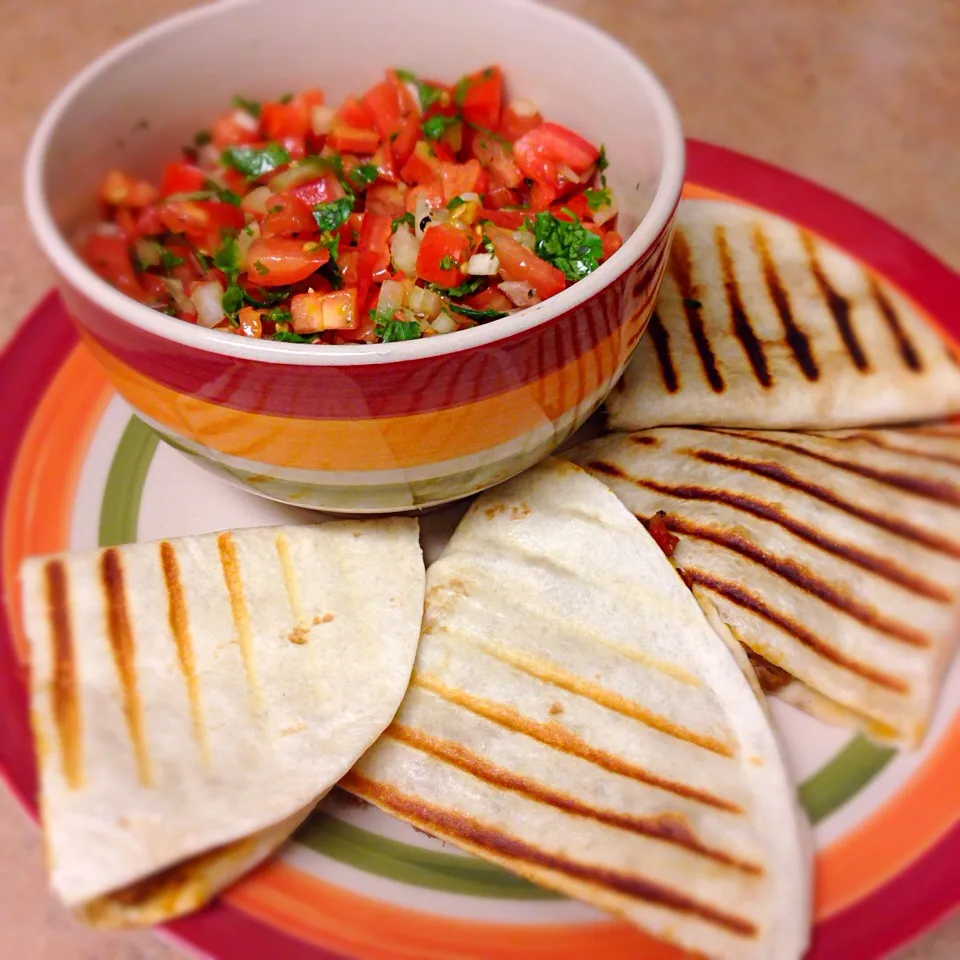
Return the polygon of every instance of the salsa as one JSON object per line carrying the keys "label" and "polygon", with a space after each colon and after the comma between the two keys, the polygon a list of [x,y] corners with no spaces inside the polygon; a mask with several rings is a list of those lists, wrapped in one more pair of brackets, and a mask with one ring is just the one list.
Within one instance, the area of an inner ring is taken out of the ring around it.
{"label": "salsa", "polygon": [[330,344],[391,342],[445,334],[488,322],[550,298],[589,274],[621,246],[616,202],[606,181],[606,152],[565,127],[546,121],[530,100],[506,100],[501,69],[491,67],[466,76],[450,87],[397,68],[364,94],[331,108],[320,89],[310,89],[263,104],[240,97],[165,168],[159,185],[111,170],[98,188],[102,217],[82,243],[82,256],[95,272],[130,297],[180,320],[250,338]]}

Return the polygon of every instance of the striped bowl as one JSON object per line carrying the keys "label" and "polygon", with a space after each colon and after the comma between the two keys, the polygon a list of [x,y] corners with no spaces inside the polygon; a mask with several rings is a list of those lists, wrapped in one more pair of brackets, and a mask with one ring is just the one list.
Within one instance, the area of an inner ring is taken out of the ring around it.
{"label": "striped bowl", "polygon": [[[73,80],[49,107],[30,146],[25,173],[26,204],[33,228],[58,273],[63,297],[87,344],[122,395],[163,439],[209,468],[252,492],[300,506],[347,513],[378,513],[429,507],[467,496],[515,475],[547,456],[585,421],[615,384],[647,325],[662,277],[672,220],[682,185],[684,152],[680,123],[665,91],[647,68],[611,38],[576,19],[528,0],[486,0],[482,34],[474,30],[475,0],[367,0],[347,5],[314,0],[230,0],[169,19],[113,49]],[[112,166],[150,177],[238,93],[266,98],[306,86],[323,86],[331,103],[368,85],[390,64],[445,79],[489,63],[501,64],[514,91],[535,100],[546,115],[605,145],[612,162],[607,174],[620,202],[624,247],[597,271],[550,301],[472,330],[407,343],[332,347],[255,341],[182,323],[137,304],[96,277],[75,254],[71,240],[94,217],[96,184]],[[469,63],[451,37],[471,35]],[[317,56],[317,36],[338,37]]]}

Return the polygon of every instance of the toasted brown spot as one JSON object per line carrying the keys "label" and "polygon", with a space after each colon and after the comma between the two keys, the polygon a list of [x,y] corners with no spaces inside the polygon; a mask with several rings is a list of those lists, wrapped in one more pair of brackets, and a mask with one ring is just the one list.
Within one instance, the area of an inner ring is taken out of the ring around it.
{"label": "toasted brown spot", "polygon": [[202,713],[201,699],[190,627],[188,609],[180,574],[180,569],[174,546],[164,540],[159,545],[160,562],[167,594],[168,621],[177,651],[178,661],[186,688],[193,730],[204,763],[209,763],[208,743]]}
{"label": "toasted brown spot", "polygon": [[683,231],[677,230],[670,249],[668,269],[678,286],[682,300],[682,304],[692,339],[696,347],[703,371],[712,389],[717,393],[722,393],[725,389],[725,384],[718,368],[716,358],[706,332],[692,279],[691,251]]}
{"label": "toasted brown spot", "polygon": [[302,624],[297,624],[288,635],[288,641],[295,644],[300,645],[306,644],[309,639],[309,627]]}
{"label": "toasted brown spot", "polygon": [[395,723],[386,730],[386,736],[450,765],[496,788],[513,792],[571,815],[581,817],[618,829],[682,847],[693,853],[743,872],[758,875],[764,873],[763,868],[701,843],[680,815],[668,814],[651,817],[634,816],[591,806],[534,780],[493,764],[452,740],[435,737],[423,731]]}
{"label": "toasted brown spot", "polygon": [[884,318],[897,344],[900,355],[905,365],[914,372],[921,372],[923,368],[922,363],[915,347],[907,334],[900,317],[892,303],[874,277],[870,274],[869,283],[871,294],[881,314]]}
{"label": "toasted brown spot", "polygon": [[960,545],[936,534],[915,526],[904,520],[870,510],[837,495],[834,491],[798,476],[783,466],[774,462],[749,460],[741,457],[731,457],[711,451],[696,451],[693,455],[702,461],[746,471],[769,479],[808,495],[862,520],[903,538],[956,558],[960,558]]}
{"label": "toasted brown spot", "polygon": [[362,809],[370,805],[362,797],[356,796],[345,789],[342,785],[338,785],[334,790],[336,799],[342,802],[346,805]]}
{"label": "toasted brown spot", "polygon": [[[709,488],[691,485],[672,485],[628,474],[615,465],[603,461],[593,460],[586,465],[588,469],[676,499],[716,503],[776,524],[814,546],[915,593],[943,603],[952,603],[952,594],[944,587],[886,557],[877,555],[845,542],[831,538],[819,529],[789,515],[778,504],[718,488]],[[719,456],[707,451],[696,451],[694,455],[699,459],[716,463]],[[726,458],[722,465],[732,466],[731,458]],[[637,441],[637,436],[630,436],[631,441]]]}
{"label": "toasted brown spot", "polygon": [[760,340],[757,337],[743,303],[732,255],[726,237],[726,229],[721,225],[717,225],[714,230],[714,241],[717,248],[727,302],[731,317],[733,330],[742,346],[756,378],[763,387],[771,387],[772,379]]}
{"label": "toasted brown spot", "polygon": [[676,739],[680,739],[722,756],[731,757],[733,753],[729,745],[713,737],[689,730],[621,695],[568,672],[551,662],[516,651],[490,645],[483,648],[486,653],[531,677],[592,701],[605,708],[635,720]]}
{"label": "toasted brown spot", "polygon": [[909,686],[901,678],[892,676],[870,666],[854,660],[836,649],[786,614],[774,609],[742,585],[727,581],[707,572],[688,567],[685,571],[694,584],[712,592],[766,620],[790,635],[799,642],[833,664],[877,685],[901,694],[909,693]]}
{"label": "toasted brown spot", "polygon": [[653,342],[659,365],[664,386],[669,393],[675,393],[679,388],[679,380],[670,349],[670,336],[658,314],[654,310],[649,325],[649,333]]}
{"label": "toasted brown spot", "polygon": [[765,285],[784,327],[785,339],[792,352],[797,363],[807,380],[813,382],[819,379],[820,372],[811,347],[810,338],[798,327],[794,318],[789,295],[779,275],[769,249],[766,238],[759,226],[753,230],[752,240],[761,262]]}
{"label": "toasted brown spot", "polygon": [[51,710],[58,741],[62,776],[71,789],[78,789],[83,783],[83,765],[80,706],[77,696],[77,676],[72,628],[69,611],[70,607],[67,571],[61,560],[50,560],[44,567],[45,589],[51,639],[52,681],[50,687]]}
{"label": "toasted brown spot", "polygon": [[485,509],[484,514],[488,520],[493,521],[497,516],[506,514],[508,519],[516,521],[523,519],[531,513],[528,503],[522,502],[521,503],[508,505],[504,503],[499,503]]}
{"label": "toasted brown spot", "polygon": [[245,599],[236,545],[230,532],[226,532],[219,535],[217,539],[219,554],[225,585],[227,590],[248,685],[254,708],[259,712],[261,708],[261,702],[254,660],[253,639],[249,615]]}
{"label": "toasted brown spot", "polygon": [[920,649],[930,647],[930,639],[926,634],[886,616],[867,604],[860,601],[819,577],[814,571],[792,559],[776,556],[735,531],[697,523],[686,518],[673,515],[665,521],[671,531],[715,544],[740,555],[870,628],[890,638]]}
{"label": "toasted brown spot", "polygon": [[539,877],[543,870],[590,884],[685,915],[692,915],[738,936],[752,938],[757,936],[756,927],[749,921],[696,900],[683,893],[650,881],[638,874],[627,874],[577,861],[541,850],[506,832],[454,811],[431,805],[352,771],[345,779],[348,788],[414,825],[455,841],[467,849],[498,861],[518,865],[515,869],[523,876],[525,867],[532,868]]}
{"label": "toasted brown spot", "polygon": [[588,761],[605,770],[705,805],[736,814],[744,812],[736,804],[702,790],[660,777],[619,757],[594,747],[560,724],[553,721],[544,723],[527,718],[511,707],[481,698],[450,687],[431,675],[418,673],[413,676],[412,684],[429,691],[447,701],[510,730],[520,733],[548,746]]}
{"label": "toasted brown spot", "polygon": [[558,702],[553,702],[550,706],[548,712],[550,716],[558,716],[563,714],[564,708],[562,704]]}
{"label": "toasted brown spot", "polygon": [[322,617],[314,617],[314,624],[317,625],[327,624],[333,622],[335,619],[335,615],[327,611]]}
{"label": "toasted brown spot", "polygon": [[869,364],[851,320],[850,302],[833,287],[823,269],[818,257],[815,239],[808,233],[801,230],[801,239],[807,254],[810,269],[833,317],[842,341],[858,371],[866,373],[869,369]]}
{"label": "toasted brown spot", "polygon": [[108,636],[120,684],[124,714],[136,760],[140,782],[147,787],[153,784],[153,775],[144,730],[142,708],[138,691],[134,641],[127,604],[122,563],[119,552],[113,548],[108,548],[101,553],[100,576],[106,604]]}
{"label": "toasted brown spot", "polygon": [[794,682],[794,677],[788,672],[780,667],[775,665],[762,656],[743,644],[744,649],[757,676],[761,689],[768,694],[775,693]]}

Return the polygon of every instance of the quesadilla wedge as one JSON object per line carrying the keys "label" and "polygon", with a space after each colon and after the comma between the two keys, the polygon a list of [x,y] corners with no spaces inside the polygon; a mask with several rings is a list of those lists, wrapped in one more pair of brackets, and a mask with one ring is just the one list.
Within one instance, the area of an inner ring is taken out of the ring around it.
{"label": "quesadilla wedge", "polygon": [[696,424],[765,429],[814,429],[902,423],[939,418],[960,412],[960,368],[954,353],[907,299],[849,255],[783,219],[738,203],[687,199],[680,206],[666,274],[651,324],[620,382],[606,402],[612,430],[634,430],[657,426]]}
{"label": "quesadilla wedge", "polygon": [[340,785],[414,826],[536,882],[617,914],[664,941],[721,960],[797,960],[805,950],[810,922],[810,860],[794,792],[765,713],[736,661],[712,630],[683,583],[648,533],[603,485],[572,464],[551,460],[483,496],[471,507],[440,559],[429,568],[424,628],[410,689],[392,725]]}
{"label": "quesadilla wedge", "polygon": [[914,748],[922,740],[933,712],[944,670],[954,652],[960,623],[960,426],[799,433],[667,428],[606,437],[570,451],[569,457],[606,482],[635,516],[647,521],[663,510],[666,529],[680,540],[672,556],[698,599],[749,651],[763,688],[830,722],[858,725],[875,738]]}
{"label": "quesadilla wedge", "polygon": [[278,847],[388,725],[406,689],[418,641],[425,576],[416,520],[393,519],[246,530],[31,559],[22,568],[24,618],[31,663],[30,695],[41,785],[40,798],[52,888],[88,922],[108,926],[159,922],[196,908]]}

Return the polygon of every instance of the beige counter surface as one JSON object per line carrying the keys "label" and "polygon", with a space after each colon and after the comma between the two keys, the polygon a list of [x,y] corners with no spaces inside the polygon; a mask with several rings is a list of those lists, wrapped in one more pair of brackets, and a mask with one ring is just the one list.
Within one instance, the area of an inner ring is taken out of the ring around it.
{"label": "beige counter surface", "polygon": [[[954,0],[669,0],[563,0],[557,5],[582,14],[618,35],[647,59],[675,96],[689,135],[729,146],[792,169],[853,198],[919,239],[955,269],[960,268],[960,65],[960,5]],[[51,273],[30,238],[20,203],[20,168],[27,139],[44,105],[71,75],[111,44],[162,16],[197,4],[190,0],[1,0],[0,31],[0,345],[7,340],[24,312],[51,284]],[[147,933],[100,935],[83,929],[45,892],[37,830],[0,786],[0,957],[27,960],[179,960],[185,953]],[[901,954],[901,960],[954,960],[960,956],[960,918],[956,918]]]}

